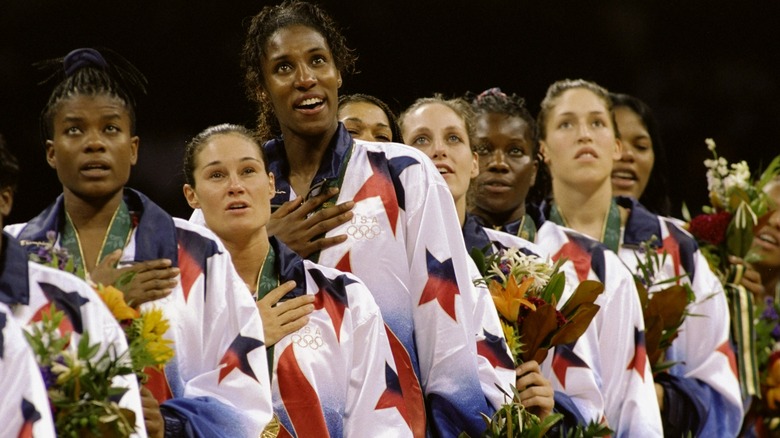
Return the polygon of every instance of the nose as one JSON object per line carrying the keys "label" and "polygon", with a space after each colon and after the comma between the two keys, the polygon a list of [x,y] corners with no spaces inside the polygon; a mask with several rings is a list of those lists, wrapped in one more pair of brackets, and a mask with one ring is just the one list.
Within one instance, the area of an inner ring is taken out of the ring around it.
{"label": "nose", "polygon": [[87,135],[85,139],[84,148],[85,152],[102,152],[106,150],[106,145],[103,137],[100,132],[94,130],[90,130]]}
{"label": "nose", "polygon": [[579,123],[578,126],[578,140],[581,141],[592,140],[592,133],[590,127],[588,123]]}
{"label": "nose", "polygon": [[621,156],[619,161],[624,162],[633,162],[635,157],[634,156],[634,150],[633,146],[627,143],[624,143],[624,148],[623,146]]}
{"label": "nose", "polygon": [[509,167],[505,159],[506,158],[504,153],[502,150],[496,149],[493,153],[489,155],[488,159],[489,159],[487,168],[489,171],[496,172],[505,173],[509,171]]}
{"label": "nose", "polygon": [[314,72],[308,65],[303,64],[298,67],[296,72],[295,81],[295,88],[303,90],[309,90],[317,84],[317,78]]}
{"label": "nose", "polygon": [[447,156],[447,148],[443,141],[439,139],[435,139],[432,143],[431,147],[432,153],[432,158],[441,158]]}
{"label": "nose", "polygon": [[235,175],[230,177],[228,184],[228,194],[232,195],[244,193],[245,189],[242,183],[239,178]]}

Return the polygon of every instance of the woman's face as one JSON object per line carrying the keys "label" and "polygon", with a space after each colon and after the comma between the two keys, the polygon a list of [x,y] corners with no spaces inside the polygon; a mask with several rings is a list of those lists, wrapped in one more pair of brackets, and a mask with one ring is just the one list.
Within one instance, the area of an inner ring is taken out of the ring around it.
{"label": "woman's face", "polygon": [[397,139],[393,139],[389,121],[387,116],[381,108],[371,103],[362,101],[345,103],[339,110],[339,119],[353,138],[373,142],[386,142],[397,141]]}
{"label": "woman's face", "polygon": [[554,181],[561,182],[569,186],[598,186],[609,182],[614,160],[620,159],[621,149],[620,143],[616,138],[610,115],[605,102],[598,96],[585,88],[574,88],[564,92],[558,97],[550,111],[546,123],[546,138],[540,141],[540,149],[549,168]]}
{"label": "woman's face", "polygon": [[771,215],[767,223],[757,230],[751,249],[751,253],[758,255],[760,260],[755,264],[768,268],[780,269],[780,210],[776,210]]}
{"label": "woman's face", "polygon": [[208,227],[223,240],[243,239],[258,231],[267,224],[270,217],[270,200],[274,195],[274,184],[273,175],[266,172],[258,147],[254,142],[239,134],[228,133],[215,135],[207,141],[195,155],[193,177],[196,186],[184,185],[184,194],[191,207],[201,209]]}
{"label": "woman's face", "polygon": [[326,40],[321,34],[312,28],[301,25],[294,25],[277,30],[268,40],[262,67],[265,88],[261,92],[261,98],[272,105],[283,132],[287,135],[296,135],[304,137],[319,136],[335,129],[337,124],[338,98],[338,89],[341,84],[341,77]]}
{"label": "woman's face", "polygon": [[471,151],[470,142],[464,120],[457,113],[447,106],[439,103],[430,103],[421,106],[404,116],[402,132],[405,143],[420,150],[430,157],[446,182],[456,202],[463,198],[467,192],[470,182],[478,173],[477,155]]}
{"label": "woman's face", "polygon": [[483,113],[478,116],[476,122],[476,151],[479,157],[479,174],[476,178],[476,195],[474,201],[479,209],[492,213],[502,213],[516,210],[524,205],[529,189],[535,182],[538,164],[533,155],[533,141],[530,127],[523,118],[499,113]]}
{"label": "woman's face", "polygon": [[619,159],[615,161],[612,173],[612,180],[613,194],[631,197],[639,199],[647,186],[654,163],[654,154],[652,140],[648,131],[638,114],[628,107],[620,106],[614,108],[615,117],[623,146],[623,151]]}
{"label": "woman's face", "polygon": [[91,95],[76,94],[61,101],[53,117],[53,136],[46,143],[47,160],[50,166],[55,169],[65,192],[73,194],[82,199],[101,199],[117,195],[122,189],[129,179],[131,168],[136,162],[139,142],[138,137],[131,135],[131,121],[129,113],[122,100],[105,94]]}

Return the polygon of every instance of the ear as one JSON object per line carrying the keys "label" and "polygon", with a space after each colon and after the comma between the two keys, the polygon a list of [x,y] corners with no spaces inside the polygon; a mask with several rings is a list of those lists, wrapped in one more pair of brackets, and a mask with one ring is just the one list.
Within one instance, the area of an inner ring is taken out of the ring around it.
{"label": "ear", "polygon": [[[13,201],[13,193],[10,187],[6,187],[0,191],[0,218],[4,217],[9,215],[12,209]],[[0,223],[2,223],[1,219]]]}
{"label": "ear", "polygon": [[139,136],[135,136],[131,138],[131,165],[135,165],[137,162],[138,155],[139,141]]}
{"label": "ear", "polygon": [[533,187],[535,184],[539,167],[539,160],[536,159],[536,157],[533,157],[532,160],[533,169],[532,169],[529,181],[530,182],[529,187]]}
{"label": "ear", "polygon": [[338,81],[337,79],[338,88],[340,89],[342,85],[342,77],[340,72],[338,72]]}
{"label": "ear", "polygon": [[54,142],[51,140],[47,140],[45,144],[46,154],[46,158],[48,163],[51,168],[56,169],[56,159],[54,146]]}
{"label": "ear", "polygon": [[618,138],[616,138],[616,145],[615,150],[613,154],[613,161],[618,161],[620,160],[622,156],[623,150],[625,146],[622,141]]}
{"label": "ear", "polygon": [[200,206],[197,195],[193,187],[188,184],[184,184],[183,188],[183,192],[186,200],[190,207],[194,209],[200,208]]}
{"label": "ear", "polygon": [[275,186],[275,178],[273,172],[269,172],[268,174],[269,182],[269,197],[271,198],[275,197],[276,193]]}
{"label": "ear", "polygon": [[472,168],[470,174],[470,178],[473,179],[477,177],[479,173],[479,157],[477,153],[476,152],[472,152]]}
{"label": "ear", "polygon": [[550,162],[548,155],[547,149],[548,147],[545,141],[544,140],[540,140],[539,151],[540,156],[541,154],[542,160],[543,162],[549,166]]}

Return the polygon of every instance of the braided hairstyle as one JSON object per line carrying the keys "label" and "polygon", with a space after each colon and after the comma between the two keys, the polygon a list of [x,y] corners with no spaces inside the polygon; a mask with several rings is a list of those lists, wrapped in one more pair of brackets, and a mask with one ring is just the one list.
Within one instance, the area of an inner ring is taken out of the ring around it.
{"label": "braided hairstyle", "polygon": [[352,49],[347,47],[345,38],[334,20],[318,5],[296,0],[287,0],[278,5],[265,7],[251,19],[241,55],[241,65],[243,72],[247,98],[258,104],[257,132],[262,140],[269,139],[281,133],[272,105],[262,97],[261,92],[265,87],[265,80],[262,67],[265,61],[266,47],[268,41],[278,30],[297,25],[309,27],[321,34],[327,43],[332,55],[337,69],[341,72],[352,73],[357,58]]}
{"label": "braided hairstyle", "polygon": [[61,102],[77,95],[95,96],[100,95],[108,95],[122,101],[129,112],[131,124],[131,135],[135,134],[136,117],[135,112],[136,102],[133,92],[146,93],[147,81],[143,74],[130,63],[119,55],[107,49],[96,50],[91,48],[81,48],[72,51],[62,58],[42,62],[38,64],[42,69],[56,70],[44,83],[58,77],[59,81],[54,88],[47,103],[41,113],[40,120],[41,132],[44,140],[51,139],[53,135],[54,116]]}

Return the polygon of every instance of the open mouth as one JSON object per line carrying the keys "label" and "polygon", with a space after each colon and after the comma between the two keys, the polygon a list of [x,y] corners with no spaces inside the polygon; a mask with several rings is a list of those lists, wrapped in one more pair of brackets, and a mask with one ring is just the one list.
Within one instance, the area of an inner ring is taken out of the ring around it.
{"label": "open mouth", "polygon": [[612,178],[614,178],[626,180],[636,181],[637,179],[636,175],[633,172],[620,170],[622,171],[614,171],[612,174]]}
{"label": "open mouth", "polygon": [[311,110],[316,109],[324,103],[324,100],[320,98],[307,98],[295,106],[296,109]]}
{"label": "open mouth", "polygon": [[453,174],[454,172],[451,167],[445,164],[437,164],[436,167],[439,172],[442,176],[449,174]]}
{"label": "open mouth", "polygon": [[575,156],[575,159],[593,159],[598,158],[598,156],[594,150],[590,148],[584,148],[580,150],[579,150]]}
{"label": "open mouth", "polygon": [[776,246],[778,245],[778,240],[773,236],[767,233],[761,233],[756,237],[760,240]]}
{"label": "open mouth", "polygon": [[101,176],[105,174],[110,170],[110,166],[104,163],[96,162],[91,162],[84,165],[80,168],[81,173],[90,176]]}
{"label": "open mouth", "polygon": [[227,209],[230,211],[237,211],[242,210],[248,208],[248,204],[241,202],[235,202],[237,203],[233,203],[229,204]]}

